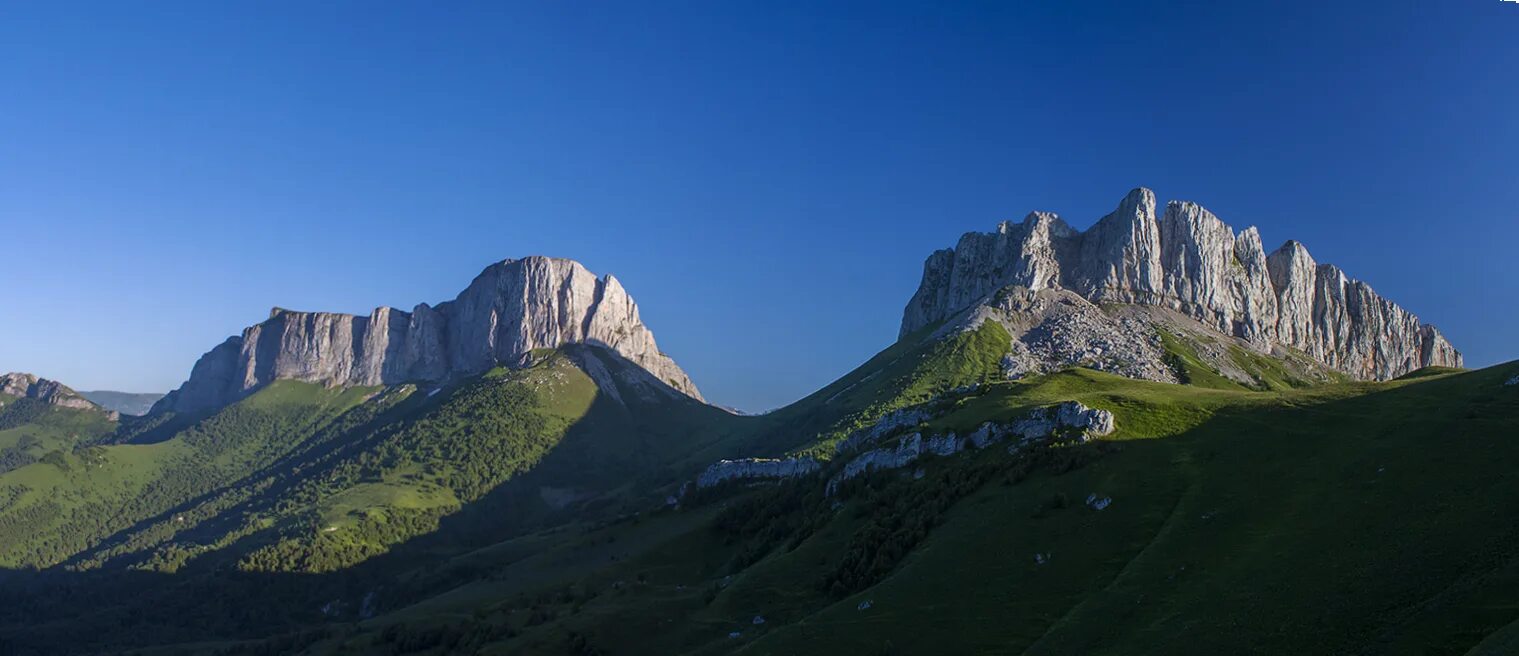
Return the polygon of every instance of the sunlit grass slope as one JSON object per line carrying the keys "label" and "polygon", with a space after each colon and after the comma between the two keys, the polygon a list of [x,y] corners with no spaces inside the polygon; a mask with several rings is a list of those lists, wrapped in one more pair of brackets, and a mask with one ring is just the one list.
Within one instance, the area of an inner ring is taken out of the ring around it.
{"label": "sunlit grass slope", "polygon": [[[1018,416],[1032,406],[1072,399],[1116,412],[1121,430],[1080,457],[1053,456],[1031,466],[999,449],[926,461],[921,479],[908,470],[879,475],[837,509],[776,488],[739,488],[726,499],[581,531],[539,536],[529,550],[473,553],[471,566],[489,578],[369,621],[357,635],[312,642],[312,653],[358,653],[431,636],[495,653],[764,654],[829,653],[1183,654],[1246,653],[1506,653],[1519,612],[1519,495],[1510,464],[1519,459],[1519,388],[1503,385],[1519,365],[1470,372],[1434,372],[1389,383],[1349,383],[1275,392],[1147,383],[1081,370],[990,386],[932,423],[932,430],[961,430],[987,420]],[[840,595],[825,584],[866,534],[910,520],[891,499],[934,499],[953,498],[913,546],[868,587]],[[730,515],[753,497],[821,521],[798,528],[783,515],[735,533]],[[1092,494],[1113,500],[1103,511],[1083,503]]]}
{"label": "sunlit grass slope", "polygon": [[42,401],[0,395],[0,474],[46,458],[55,461],[76,447],[92,443],[115,430],[115,422],[103,411],[50,406]]}
{"label": "sunlit grass slope", "polygon": [[[524,369],[497,369],[443,388],[334,389],[290,381],[277,382],[214,415],[146,441],[75,449],[58,464],[36,463],[0,476],[0,554],[5,568],[55,567],[35,577],[0,570],[0,608],[17,611],[0,619],[0,639],[86,652],[110,645],[147,645],[229,635],[267,634],[332,620],[335,597],[350,618],[363,607],[419,598],[458,584],[451,574],[434,575],[433,564],[572,519],[603,521],[655,505],[694,470],[680,465],[691,447],[732,431],[712,429],[741,418],[650,386],[650,378],[602,350],[575,347],[537,353]],[[585,372],[592,357],[605,378],[602,387]],[[82,606],[72,602],[84,593],[100,602]]]}
{"label": "sunlit grass slope", "polygon": [[[1185,339],[1166,344],[1193,384],[1171,386],[1078,369],[1006,382],[998,372],[1010,336],[994,323],[937,340],[914,335],[794,406],[756,418],[649,394],[616,359],[603,360],[614,394],[588,376],[584,351],[540,352],[524,370],[497,370],[443,389],[334,390],[286,381],[153,443],[75,448],[57,463],[35,463],[0,475],[0,553],[8,566],[61,562],[88,575],[9,576],[0,592],[0,644],[64,646],[83,653],[121,645],[178,645],[160,653],[448,654],[1147,653],[1506,653],[1519,623],[1519,496],[1509,464],[1519,459],[1519,388],[1502,384],[1519,372],[1516,363],[1479,371],[1427,370],[1390,382],[1313,384],[1266,357],[1235,353],[1235,364],[1255,381],[1242,385],[1210,370]],[[823,484],[844,459],[826,463],[821,475],[782,484],[734,485],[666,506],[664,498],[716,457],[805,453],[829,456],[836,441],[888,411],[929,402],[937,415],[917,430],[959,433],[1071,399],[1116,413],[1119,431],[1095,443],[964,453],[858,479],[827,498]],[[1112,501],[1101,511],[1084,502],[1092,496]]]}
{"label": "sunlit grass slope", "polygon": [[372,389],[329,390],[310,384],[281,382],[183,432],[172,440],[149,445],[121,444],[54,451],[55,456],[0,475],[0,567],[43,566],[57,564],[95,545],[115,533],[236,480],[297,447],[329,421],[363,401]]}

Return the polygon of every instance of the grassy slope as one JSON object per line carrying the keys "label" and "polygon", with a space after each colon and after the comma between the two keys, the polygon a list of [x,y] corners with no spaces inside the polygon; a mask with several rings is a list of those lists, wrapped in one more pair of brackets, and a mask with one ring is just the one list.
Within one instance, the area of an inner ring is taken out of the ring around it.
{"label": "grassy slope", "polygon": [[[883,582],[836,602],[816,586],[860,521],[849,508],[793,550],[782,549],[733,574],[730,563],[736,548],[702,526],[704,510],[657,514],[638,524],[603,527],[534,543],[535,555],[504,566],[487,587],[474,586],[367,625],[376,632],[401,618],[415,629],[441,620],[506,625],[515,636],[490,643],[497,653],[571,653],[585,643],[627,653],[937,653],[947,646],[978,653],[1463,653],[1483,641],[1490,654],[1510,643],[1519,614],[1519,514],[1508,465],[1519,453],[1519,388],[1501,386],[1517,367],[1444,374],[1382,384],[1355,383],[1279,392],[1219,390],[1133,381],[1081,370],[996,386],[936,422],[939,429],[959,429],[1047,402],[1074,398],[1119,414],[1118,451],[1068,474],[1039,473],[1017,485],[991,483],[953,506],[936,529]],[[930,473],[1007,458],[995,450],[929,462]],[[317,644],[320,653],[358,653],[376,637],[361,636]],[[1113,497],[1113,505],[1099,512],[1080,504],[1091,493]],[[1073,502],[1060,511],[1037,513],[1058,492]],[[1050,554],[1049,565],[1036,564],[1035,553]],[[604,568],[588,565],[612,553]],[[549,562],[580,562],[556,570]]]}
{"label": "grassy slope", "polygon": [[[851,598],[753,645],[754,654],[877,649],[889,641],[906,654],[954,643],[989,653],[1347,653],[1462,653],[1482,637],[1519,617],[1519,532],[1509,463],[1519,454],[1519,390],[1500,388],[1503,371],[1487,371],[1425,379],[1420,384],[1346,385],[1305,393],[1244,395],[1112,380],[1093,374],[1067,375],[1090,379],[1085,401],[1118,411],[1125,449],[1085,469],[1024,487],[990,488],[964,503],[896,575],[867,593],[876,605],[862,613]],[[1116,500],[1102,513],[1078,505],[1046,519],[1031,519],[1030,510],[1053,488],[1079,500],[1093,491]],[[1177,416],[1192,429],[1169,436],[1152,428],[1172,424]],[[1047,567],[1033,562],[1035,552],[1053,554]]]}
{"label": "grassy slope", "polygon": [[328,421],[364,400],[366,389],[332,390],[302,383],[280,382],[169,440],[155,444],[98,446],[68,453],[50,462],[39,462],[0,475],[0,561],[0,566],[44,566],[61,562],[114,533],[241,477],[244,472],[280,455]]}
{"label": "grassy slope", "polygon": [[807,397],[763,418],[784,428],[777,431],[791,440],[771,443],[774,448],[827,458],[832,456],[832,447],[852,431],[868,424],[887,412],[927,401],[952,389],[972,384],[987,383],[1000,378],[1000,359],[1010,349],[1011,337],[999,324],[988,321],[975,329],[927,343],[922,341],[939,327],[931,326],[901,340],[837,381]]}
{"label": "grassy slope", "polygon": [[[12,578],[42,591],[81,585],[118,603],[80,608],[67,602],[75,591],[35,597],[23,587],[11,600],[0,590],[0,608],[24,599],[30,615],[0,622],[0,645],[11,634],[34,644],[72,644],[77,637],[92,636],[80,646],[182,640],[321,623],[323,603],[347,594],[345,612],[352,618],[381,581],[379,605],[444,589],[472,576],[471,552],[530,528],[578,517],[594,523],[652,505],[693,471],[678,465],[690,445],[735,432],[726,426],[743,421],[717,408],[650,394],[625,380],[617,384],[622,403],[605,395],[574,361],[586,353],[544,352],[533,366],[520,370],[499,369],[444,390],[333,390],[284,380],[161,442],[100,447],[67,468],[32,466],[0,478],[0,490],[12,489],[18,503],[0,510],[0,555],[15,563],[66,561],[76,567],[97,568],[89,578]],[[175,573],[134,586],[122,569]],[[194,483],[190,494],[151,495],[167,479],[176,491]],[[179,468],[189,462],[208,470],[202,477],[187,477]],[[138,590],[131,598],[109,593],[122,585]],[[302,584],[284,572],[310,573]],[[622,364],[603,361],[616,377]],[[170,499],[143,506],[142,498]]]}
{"label": "grassy slope", "polygon": [[1167,354],[1167,363],[1182,383],[1200,387],[1231,390],[1244,389],[1242,385],[1221,375],[1206,364],[1187,340],[1166,330],[1158,330],[1162,345]]}
{"label": "grassy slope", "polygon": [[38,401],[0,395],[0,473],[31,463],[55,451],[66,453],[83,444],[91,443],[114,430],[115,424],[104,412],[50,406]]}
{"label": "grassy slope", "polygon": [[[377,553],[418,530],[387,530],[383,525],[452,513],[518,474],[537,469],[569,499],[608,492],[607,479],[622,488],[650,463],[666,462],[678,451],[683,438],[727,413],[691,404],[659,408],[674,419],[640,420],[624,406],[599,400],[595,383],[563,355],[546,352],[538,365],[521,371],[499,369],[452,389],[416,395],[410,385],[376,396],[378,389],[335,389],[283,380],[161,442],[105,446],[69,457],[61,466],[38,464],[0,477],[0,491],[13,501],[0,511],[0,524],[11,528],[0,542],[0,565],[49,564],[87,549],[79,562],[96,565],[117,557],[157,569],[182,567],[187,554],[235,547],[239,553],[274,547],[284,551],[323,549]],[[92,530],[60,546],[54,539],[65,524],[92,524]],[[277,558],[255,566],[279,569],[289,563]],[[615,465],[618,476],[600,476]],[[167,548],[176,553],[148,557]]]}
{"label": "grassy slope", "polygon": [[[486,546],[449,523],[363,565],[384,583],[389,612],[363,623],[249,647],[360,654],[410,645],[417,654],[482,648],[484,653],[794,653],[934,653],[950,645],[984,653],[1461,653],[1483,641],[1484,653],[1504,653],[1519,618],[1519,530],[1507,463],[1519,454],[1519,388],[1501,386],[1516,366],[1465,373],[1434,371],[1385,384],[1345,383],[1305,389],[1269,364],[1236,361],[1272,392],[1250,391],[1225,379],[1217,388],[1146,383],[1083,370],[990,385],[954,403],[930,428],[963,431],[987,420],[1012,418],[1035,406],[1074,398],[1119,415],[1118,451],[1069,473],[1038,472],[1017,485],[994,481],[957,502],[889,576],[864,591],[838,600],[819,587],[870,514],[854,500],[792,549],[778,548],[749,566],[742,545],[713,530],[714,518],[757,491],[687,510],[646,512],[674,477],[730,452],[818,451],[876,416],[972,382],[992,383],[1008,336],[990,324],[940,343],[904,340],[839,381],[786,409],[761,418],[734,418],[695,405],[634,410],[606,405],[580,371],[551,356],[525,372],[493,372],[480,389],[567,385],[526,406],[549,427],[510,485],[472,501],[450,478],[474,460],[459,450],[494,435],[477,427],[503,418],[488,405],[454,405],[458,390],[419,400],[403,422],[402,453],[424,456],[367,469],[350,485],[238,506],[234,516],[271,520],[260,532],[218,547],[239,553],[315,536],[355,545],[365,518],[386,520],[435,509],[455,513],[458,525],[522,522],[554,514],[537,496],[543,487],[591,494],[577,509],[586,519]],[[971,467],[1002,466],[1007,454],[994,450],[927,462],[924,486]],[[1100,513],[1079,502],[1092,492],[1115,499]],[[171,442],[111,454],[141,453],[150,465]],[[1072,502],[1064,509],[1039,513],[1059,493]],[[367,589],[349,587],[351,609]],[[297,622],[320,626],[321,618],[296,616]],[[1049,565],[1035,564],[1034,553],[1050,554]],[[279,517],[315,519],[280,525]],[[355,435],[394,435],[366,428]]]}

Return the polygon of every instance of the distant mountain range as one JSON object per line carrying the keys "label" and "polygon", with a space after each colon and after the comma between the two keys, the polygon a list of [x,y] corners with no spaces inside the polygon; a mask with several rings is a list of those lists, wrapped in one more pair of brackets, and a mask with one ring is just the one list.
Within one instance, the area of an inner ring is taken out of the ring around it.
{"label": "distant mountain range", "polygon": [[154,404],[163,397],[164,393],[135,393],[101,390],[77,392],[83,397],[106,409],[129,415],[146,415]]}
{"label": "distant mountain range", "polygon": [[95,404],[62,383],[39,377],[29,373],[12,372],[0,376],[0,395],[35,401],[51,406],[79,409],[95,409]]}

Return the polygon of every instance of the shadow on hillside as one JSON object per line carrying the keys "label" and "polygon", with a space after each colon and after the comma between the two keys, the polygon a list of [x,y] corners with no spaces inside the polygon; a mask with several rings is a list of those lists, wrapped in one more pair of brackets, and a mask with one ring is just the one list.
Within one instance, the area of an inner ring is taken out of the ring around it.
{"label": "shadow on hillside", "polygon": [[[141,571],[0,570],[0,654],[91,653],[139,646],[256,637],[360,619],[488,574],[477,565],[447,563],[451,557],[529,533],[559,526],[596,527],[651,507],[695,473],[689,446],[711,443],[713,433],[743,433],[733,427],[749,420],[690,400],[628,361],[603,350],[572,353],[583,368],[601,365],[609,376],[602,383],[616,386],[611,394],[598,388],[587,411],[538,462],[440,520],[436,531],[411,538],[349,568],[322,574],[237,571],[234,557],[268,542],[264,532],[242,537],[224,549],[192,560],[176,574]],[[309,441],[317,446],[291,453],[227,486],[270,477],[274,482],[256,498],[241,502],[180,535],[183,540],[214,536],[235,525],[242,513],[262,509],[300,484],[299,465],[334,453],[363,451],[377,437],[375,429],[403,419],[431,399],[419,394],[356,425],[325,428]],[[135,523],[64,563],[77,566],[85,557],[128,545],[127,540],[217,497],[220,487]],[[407,577],[405,573],[426,570],[427,576]],[[155,436],[168,429],[148,425]]]}
{"label": "shadow on hillside", "polygon": [[[134,647],[285,636],[264,646],[278,654],[320,637],[349,634],[358,619],[396,609],[458,585],[493,575],[502,564],[488,559],[475,563],[452,560],[464,550],[490,545],[535,530],[580,521],[593,525],[657,506],[665,491],[695,472],[696,463],[670,459],[694,441],[714,450],[732,450],[733,445],[709,440],[715,409],[694,404],[678,406],[675,422],[650,415],[663,406],[620,401],[598,392],[588,413],[535,468],[501,485],[442,521],[437,532],[416,537],[348,569],[320,574],[237,572],[228,558],[212,558],[175,574],[129,571],[0,570],[0,654],[113,653]],[[1225,409],[1187,432],[1164,439],[1124,441],[1124,450],[1171,449],[1202,459],[1221,458],[1231,467],[1250,467],[1247,455],[1231,455],[1211,440],[1268,440],[1315,458],[1313,442],[1343,436],[1348,442],[1334,444],[1338,449],[1372,449],[1401,429],[1417,425],[1416,435],[1438,435],[1443,424],[1473,430],[1512,427],[1519,412],[1519,394],[1503,388],[1500,373],[1492,369],[1435,379],[1301,407],[1274,405]],[[754,418],[745,425],[763,428],[754,434],[723,427],[735,435],[769,435],[776,426]]]}

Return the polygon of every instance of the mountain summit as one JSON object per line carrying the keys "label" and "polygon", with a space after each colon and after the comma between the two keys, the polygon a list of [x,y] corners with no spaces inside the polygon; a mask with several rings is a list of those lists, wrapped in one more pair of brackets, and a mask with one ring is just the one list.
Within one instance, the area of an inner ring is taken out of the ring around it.
{"label": "mountain summit", "polygon": [[[1462,366],[1462,356],[1436,329],[1332,265],[1317,263],[1302,244],[1290,240],[1268,256],[1256,227],[1238,233],[1206,209],[1192,202],[1171,201],[1158,219],[1154,192],[1142,188],[1131,191],[1115,210],[1084,232],[1077,232],[1052,213],[1034,212],[1021,223],[1003,222],[993,233],[965,233],[955,248],[937,251],[926,260],[921,285],[905,309],[900,330],[903,336],[984,304],[1000,302],[1016,313],[1058,310],[1065,314],[1117,303],[1174,311],[1228,337],[1239,339],[1257,352],[1287,351],[1308,356],[1319,364],[1359,379],[1390,379],[1426,366]],[[1158,368],[1131,361],[1114,364],[1113,369],[1136,377],[1162,378]],[[1103,356],[1114,344],[1086,344],[1075,356]],[[1016,327],[1040,335],[1063,327],[1037,322]],[[1027,296],[1022,297],[995,294],[1011,286]],[[1145,346],[1137,342],[1126,350],[1140,356]],[[1150,335],[1133,335],[1143,343]]]}
{"label": "mountain summit", "polygon": [[27,373],[13,372],[0,375],[0,394],[25,399],[32,399],[50,406],[87,410],[100,409],[97,405],[63,384]]}
{"label": "mountain summit", "polygon": [[524,365],[533,350],[576,344],[595,345],[613,352],[648,372],[672,392],[701,400],[700,394],[685,372],[657,348],[652,332],[640,321],[637,305],[611,274],[600,278],[573,260],[535,256],[517,260],[506,260],[486,267],[456,299],[433,306],[419,304],[410,312],[387,307],[378,308],[368,316],[273,309],[268,319],[223,342],[199,359],[185,383],[154,406],[154,410],[193,412],[219,408],[277,379],[289,379],[333,385],[377,385],[410,382],[438,383],[480,373],[498,365]]}

